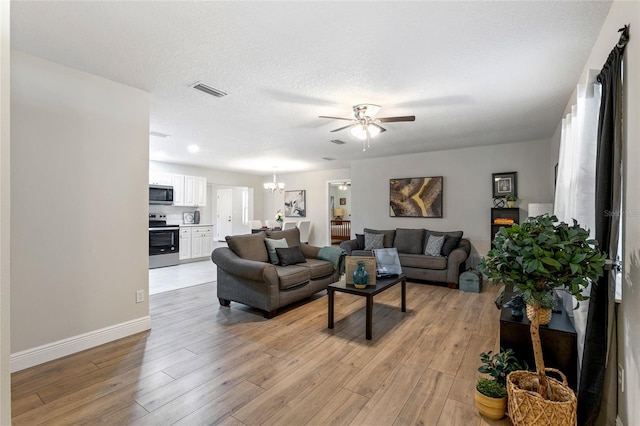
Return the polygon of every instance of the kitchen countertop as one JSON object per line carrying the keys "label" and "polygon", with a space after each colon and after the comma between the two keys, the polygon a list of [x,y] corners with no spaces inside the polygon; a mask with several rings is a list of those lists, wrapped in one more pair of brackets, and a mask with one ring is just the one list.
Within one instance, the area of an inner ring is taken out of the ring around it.
{"label": "kitchen countertop", "polygon": [[198,224],[187,224],[179,223],[177,224],[170,224],[173,225],[178,225],[181,227],[190,227],[213,226],[213,224],[202,223]]}

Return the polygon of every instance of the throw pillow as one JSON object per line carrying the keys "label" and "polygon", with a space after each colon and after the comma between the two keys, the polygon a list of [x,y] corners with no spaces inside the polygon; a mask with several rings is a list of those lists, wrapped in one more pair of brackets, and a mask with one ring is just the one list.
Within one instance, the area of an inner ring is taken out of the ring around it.
{"label": "throw pillow", "polygon": [[444,256],[449,256],[451,252],[457,248],[460,243],[461,239],[461,237],[456,237],[449,235],[445,235],[445,238],[444,243],[441,250],[441,254]]}
{"label": "throw pillow", "polygon": [[254,234],[227,236],[225,238],[229,248],[242,259],[251,260],[262,262],[269,262],[269,257],[264,243],[265,235],[264,231]]}
{"label": "throw pillow", "polygon": [[364,234],[355,234],[356,238],[356,249],[359,250],[364,250],[365,242],[365,238]]}
{"label": "throw pillow", "polygon": [[424,254],[431,256],[441,256],[441,250],[444,243],[445,236],[438,236],[430,235],[426,245]]}
{"label": "throw pillow", "polygon": [[394,246],[398,251],[399,253],[414,254],[421,254],[424,246],[424,239],[425,229],[408,229],[398,228],[396,231],[394,241]]}
{"label": "throw pillow", "polygon": [[275,248],[278,257],[280,261],[280,266],[285,266],[292,265],[300,263],[305,263],[306,260],[299,246],[295,246],[287,248]]}
{"label": "throw pillow", "polygon": [[393,247],[393,243],[395,235],[396,230],[395,229],[389,230],[377,230],[368,228],[364,228],[364,233],[378,234],[382,234],[384,235],[383,244],[383,248],[389,248]]}
{"label": "throw pillow", "polygon": [[383,244],[384,238],[384,234],[378,234],[365,232],[364,236],[365,238],[364,250],[371,250],[384,248]]}
{"label": "throw pillow", "polygon": [[270,262],[275,265],[280,263],[276,250],[276,248],[288,248],[288,245],[286,239],[277,239],[265,238],[265,242],[269,256]]}

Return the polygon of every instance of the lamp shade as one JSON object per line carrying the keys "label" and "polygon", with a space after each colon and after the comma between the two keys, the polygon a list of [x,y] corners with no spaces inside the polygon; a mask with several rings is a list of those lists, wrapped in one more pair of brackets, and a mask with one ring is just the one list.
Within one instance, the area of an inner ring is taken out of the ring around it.
{"label": "lamp shade", "polygon": [[343,208],[335,208],[333,212],[335,217],[340,217],[344,216],[345,212]]}
{"label": "lamp shade", "polygon": [[528,217],[536,217],[541,215],[546,214],[552,215],[554,212],[552,203],[528,203]]}

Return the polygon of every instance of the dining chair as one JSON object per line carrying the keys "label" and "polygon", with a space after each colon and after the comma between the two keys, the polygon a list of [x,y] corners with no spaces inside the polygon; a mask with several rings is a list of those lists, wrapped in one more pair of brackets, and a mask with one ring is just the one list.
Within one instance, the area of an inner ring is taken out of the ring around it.
{"label": "dining chair", "polygon": [[311,225],[311,221],[309,220],[301,220],[299,221],[298,222],[298,227],[300,231],[300,242],[303,243],[308,243],[310,232]]}
{"label": "dining chair", "polygon": [[262,221],[260,220],[250,220],[249,222],[251,230],[252,229],[261,229],[262,227]]}
{"label": "dining chair", "polygon": [[285,221],[283,224],[283,230],[292,229],[296,227],[297,225],[297,223],[292,221]]}

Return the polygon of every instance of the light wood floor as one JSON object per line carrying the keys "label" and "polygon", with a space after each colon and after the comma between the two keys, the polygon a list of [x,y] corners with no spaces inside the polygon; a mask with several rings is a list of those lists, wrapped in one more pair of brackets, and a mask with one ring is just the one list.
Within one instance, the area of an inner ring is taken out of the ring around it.
{"label": "light wood floor", "polygon": [[494,288],[489,288],[479,295],[432,285],[409,283],[407,291],[407,313],[399,310],[400,285],[393,287],[375,297],[373,341],[364,339],[364,298],[336,292],[336,324],[333,330],[327,329],[327,297],[324,291],[311,301],[289,310],[270,320],[240,304],[232,303],[230,308],[220,307],[215,296],[215,285],[211,283],[150,296],[152,330],[17,373],[12,375],[13,425],[105,424],[114,425],[190,425],[209,424],[242,425],[272,424],[281,425],[485,425],[509,425],[508,418],[498,422],[485,421],[478,414],[474,404],[473,392],[480,352],[496,348],[498,340],[498,311],[493,304]]}

